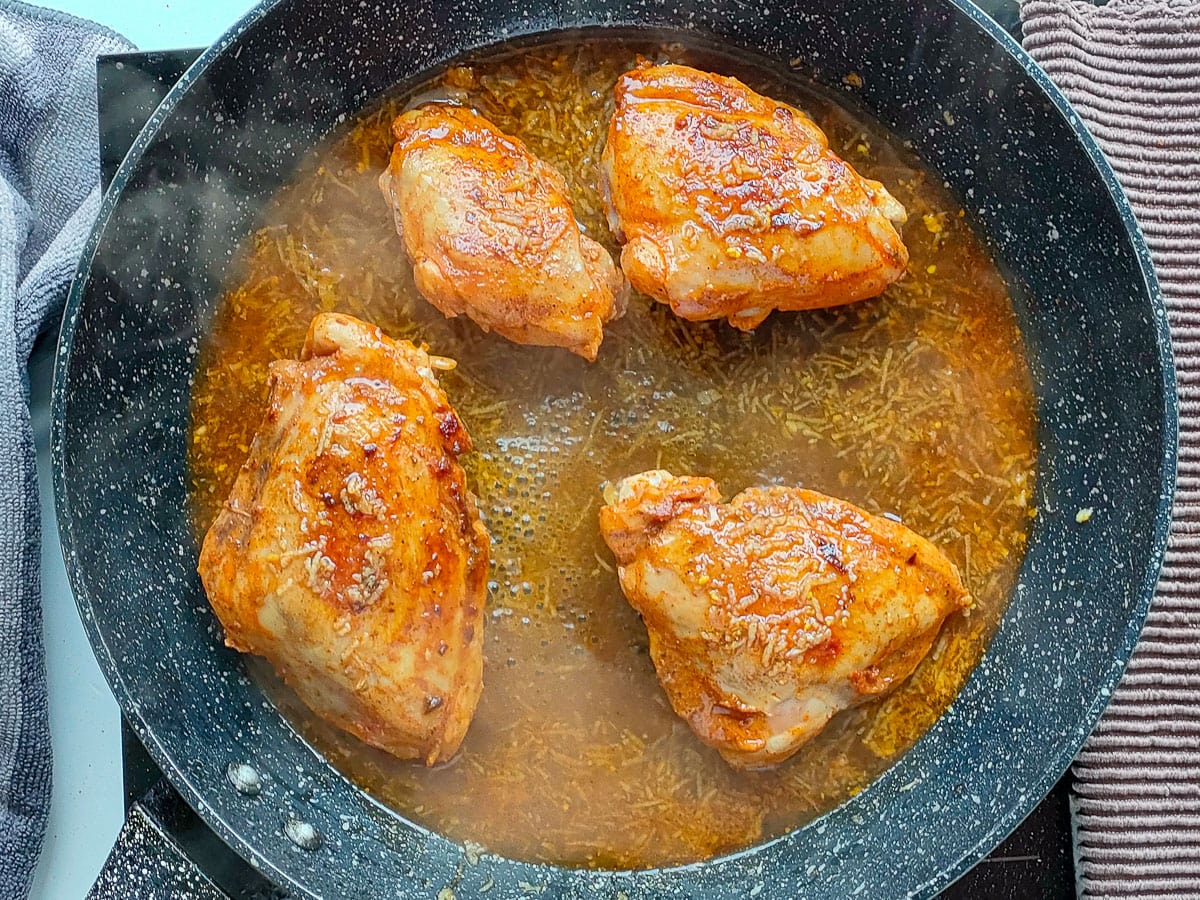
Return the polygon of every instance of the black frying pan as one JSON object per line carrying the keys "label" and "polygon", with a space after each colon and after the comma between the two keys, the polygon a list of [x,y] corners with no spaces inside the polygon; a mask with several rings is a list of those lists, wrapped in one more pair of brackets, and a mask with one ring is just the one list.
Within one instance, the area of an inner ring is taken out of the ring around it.
{"label": "black frying pan", "polygon": [[[126,716],[170,780],[216,832],[271,880],[303,894],[324,897],[474,895],[489,881],[495,897],[931,896],[990,850],[1018,823],[1062,773],[1099,716],[1134,644],[1155,584],[1168,530],[1176,445],[1175,394],[1166,320],[1145,247],[1111,172],[1060,94],[998,27],[962,0],[916,0],[884,4],[813,0],[800,4],[592,0],[586,5],[531,2],[280,0],[260,5],[191,68],[142,131],[108,193],[69,299],[55,383],[55,487],[67,566],[89,636]],[[800,58],[818,81],[835,87],[849,70],[863,75],[857,99],[944,175],[1010,278],[1036,382],[1039,422],[1038,516],[1010,608],[986,656],[950,709],[905,757],[863,793],[804,829],[741,853],[680,868],[633,872],[567,870],[474,855],[380,807],[314,753],[264,700],[220,635],[195,573],[197,548],[186,513],[188,400],[195,355],[223,278],[227,249],[249,232],[259,207],[318,139],[375,95],[473,49],[522,35],[598,27],[632,27],[720,43],[783,66]],[[251,764],[261,779],[257,795],[238,791],[227,774],[238,763]],[[1074,522],[1082,505],[1099,511],[1085,529]]]}

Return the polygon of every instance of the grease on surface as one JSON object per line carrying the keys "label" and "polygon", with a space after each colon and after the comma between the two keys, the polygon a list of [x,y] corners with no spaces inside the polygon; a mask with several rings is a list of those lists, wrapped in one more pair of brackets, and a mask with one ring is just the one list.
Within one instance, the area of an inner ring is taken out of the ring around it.
{"label": "grease on surface", "polygon": [[[755,333],[743,335],[720,323],[688,324],[636,294],[625,318],[610,325],[595,365],[559,350],[517,347],[462,320],[445,320],[419,297],[376,181],[390,154],[389,123],[408,98],[388,98],[322,147],[264,212],[264,226],[247,242],[202,353],[194,395],[191,461],[197,527],[204,530],[233,482],[263,410],[268,361],[298,353],[311,316],[326,309],[352,313],[460,363],[440,378],[478,448],[463,460],[494,542],[483,696],[461,754],[433,771],[391,759],[312,719],[258,660],[250,665],[259,681],[308,739],[361,786],[405,815],[443,834],[519,858],[574,865],[637,867],[687,862],[734,850],[799,826],[865,787],[936,720],[973,670],[1004,610],[1024,549],[1034,466],[1033,398],[1026,360],[1004,282],[938,181],[879,126],[793,79],[778,82],[730,62],[681,50],[596,42],[579,47],[541,47],[452,69],[418,92],[466,101],[568,176],[579,218],[593,237],[616,251],[604,223],[594,178],[616,79],[641,53],[739,75],[755,88],[805,108],[828,133],[832,146],[865,175],[882,181],[908,207],[909,274],[881,298],[826,312],[772,315]],[[791,761],[772,772],[734,773],[669,710],[648,658],[644,628],[624,600],[596,524],[601,482],[652,467],[715,477],[728,496],[752,484],[795,482],[901,518],[955,560],[977,600],[971,616],[954,616],[913,678],[889,699],[844,714]]]}

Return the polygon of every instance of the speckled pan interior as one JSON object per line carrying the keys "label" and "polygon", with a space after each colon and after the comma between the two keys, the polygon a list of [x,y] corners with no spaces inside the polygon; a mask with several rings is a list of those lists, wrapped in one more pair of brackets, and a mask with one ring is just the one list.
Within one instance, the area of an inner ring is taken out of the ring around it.
{"label": "speckled pan interior", "polygon": [[[1136,639],[1158,574],[1169,521],[1176,445],[1175,391],[1165,317],[1146,250],[1115,180],[1075,115],[1014,43],[963,0],[908,0],[898,3],[606,0],[560,5],[544,0],[284,0],[259,6],[198,61],[145,128],[113,182],[69,300],[55,382],[55,483],[66,561],[86,629],[126,715],[174,784],[221,836],[269,877],[303,895],[412,897],[475,896],[487,884],[501,897],[824,897],[932,895],[990,850],[1026,815],[1065,769],[1104,706]],[[684,40],[720,41],[850,92],[941,172],[1010,277],[1036,381],[1040,422],[1037,516],[1016,593],[991,649],[949,711],[913,749],[866,791],[804,829],[739,854],[681,868],[638,872],[576,871],[479,856],[405,821],[359,791],[301,741],[245,675],[237,654],[224,648],[195,571],[197,550],[185,509],[189,391],[197,349],[234,247],[252,227],[258,208],[317,139],[385,88],[412,79],[465,50],[551,30],[629,26],[681,33]],[[1096,509],[1090,523],[1075,523],[1080,507]],[[841,81],[852,70],[863,80],[857,89]]]}

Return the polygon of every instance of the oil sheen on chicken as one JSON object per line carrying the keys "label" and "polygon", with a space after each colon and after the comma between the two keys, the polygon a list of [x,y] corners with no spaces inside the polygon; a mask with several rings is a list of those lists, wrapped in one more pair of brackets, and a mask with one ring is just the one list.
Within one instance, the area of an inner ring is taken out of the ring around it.
{"label": "oil sheen on chicken", "polygon": [[763,767],[784,761],[818,733],[840,711],[888,693],[907,678],[929,650],[946,617],[971,603],[956,568],[936,547],[898,522],[869,514],[845,502],[804,489],[776,487],[747,489],[724,504],[715,481],[701,477],[676,477],[660,469],[632,476],[608,488],[599,521],[604,538],[616,556],[622,590],[646,623],[654,666],[672,705],[702,741],[716,748],[731,765],[741,768]]}
{"label": "oil sheen on chicken", "polygon": [[389,167],[379,181],[411,260],[416,286],[423,296],[448,317],[465,314],[482,327],[518,343],[562,347],[593,361],[603,338],[603,324],[623,314],[629,286],[606,250],[582,232],[571,209],[569,188],[560,172],[532,155],[520,140],[508,136],[470,109],[433,103],[401,114],[393,123],[394,147]]}
{"label": "oil sheen on chicken", "polygon": [[279,360],[270,367],[268,408],[229,498],[205,537],[198,569],[229,646],[266,657],[314,712],[369,743],[401,758],[418,758],[431,765],[453,755],[464,738],[482,688],[482,626],[490,544],[456,456],[471,449],[469,438],[436,380],[434,369],[453,365],[349,316],[321,313],[312,322],[300,360]]}
{"label": "oil sheen on chicken", "polygon": [[624,246],[620,263],[635,288],[671,306],[676,314],[691,321],[725,318],[738,329],[753,329],[774,310],[801,310],[841,305],[877,295],[903,274],[909,256],[895,226],[907,219],[903,206],[878,182],[864,178],[830,150],[825,134],[804,112],[756,93],[739,81],[677,64],[640,67],[621,76],[615,88],[615,107],[601,164],[601,185],[612,229]]}

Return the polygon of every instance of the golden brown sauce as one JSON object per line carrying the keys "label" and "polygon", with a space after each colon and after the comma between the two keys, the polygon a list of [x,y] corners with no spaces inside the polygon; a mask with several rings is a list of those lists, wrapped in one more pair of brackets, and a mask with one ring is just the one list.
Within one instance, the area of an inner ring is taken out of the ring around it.
{"label": "golden brown sauce", "polygon": [[[454,91],[569,177],[579,217],[592,235],[615,250],[601,216],[594,178],[616,79],[642,53],[742,74],[754,87],[805,108],[826,130],[833,146],[864,174],[881,180],[908,208],[909,274],[880,299],[826,312],[774,315],[748,336],[720,323],[688,324],[636,295],[625,318],[607,327],[598,362],[590,365],[566,351],[521,347],[484,333],[466,319],[446,320],[415,294],[403,248],[375,182],[390,153],[389,122],[407,98],[388,99],[322,147],[265,212],[266,226],[248,242],[202,353],[194,396],[192,461],[197,527],[205,529],[231,485],[262,413],[267,363],[298,352],[310,318],[321,309],[346,311],[460,361],[442,380],[478,450],[463,459],[494,542],[483,696],[463,749],[453,762],[432,770],[391,759],[312,719],[258,662],[252,666],[265,688],[320,752],[378,799],[431,829],[514,857],[565,864],[641,867],[690,861],[737,849],[800,825],[864,787],[912,744],[952,700],[981,655],[1005,607],[1024,548],[1034,460],[1031,382],[1005,284],[940,183],[878,125],[789,78],[777,82],[685,51],[605,42],[535,48],[453,70],[423,90]],[[893,512],[944,550],[962,570],[978,603],[970,616],[954,616],[912,680],[888,699],[844,714],[793,759],[772,772],[734,773],[670,711],[647,656],[645,630],[624,600],[597,527],[601,482],[653,467],[716,477],[728,496],[756,483],[795,483],[848,499],[876,512]]]}

